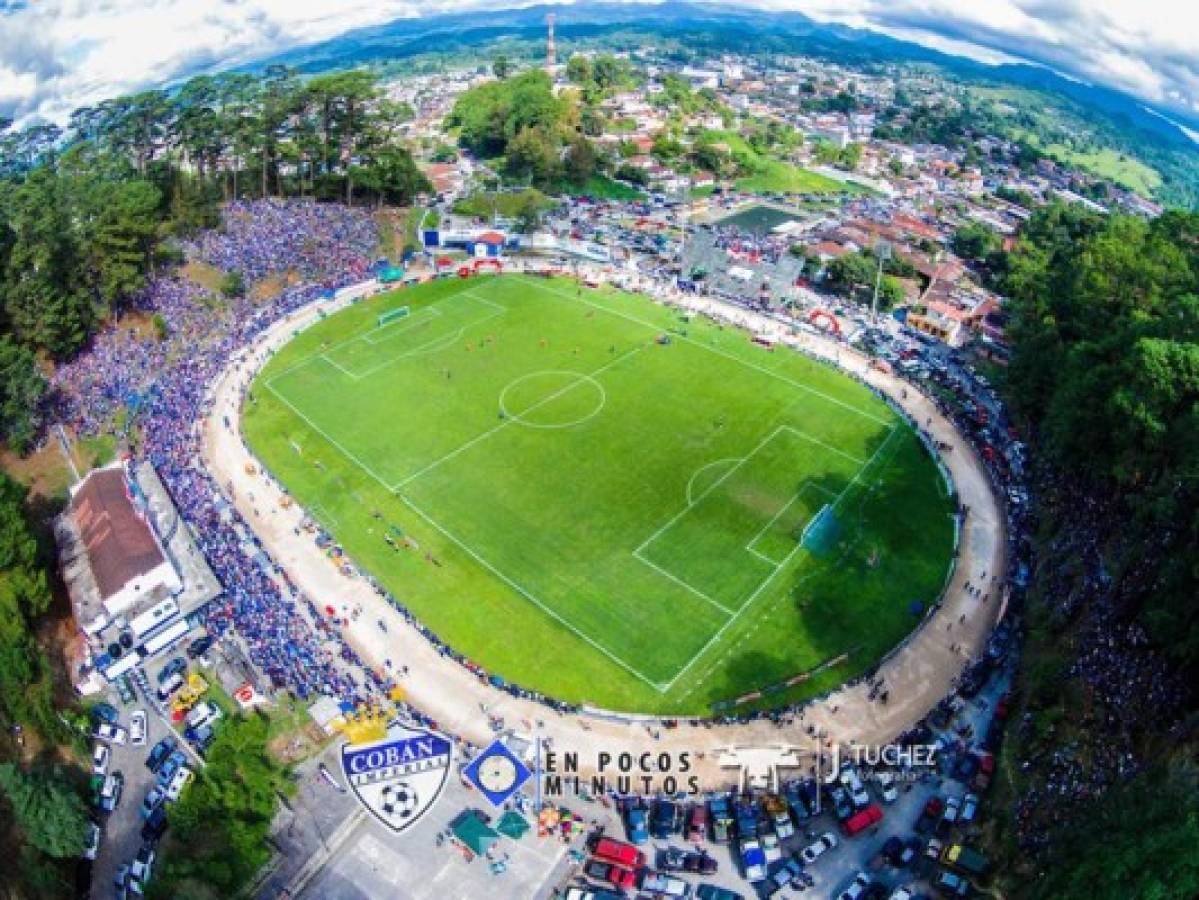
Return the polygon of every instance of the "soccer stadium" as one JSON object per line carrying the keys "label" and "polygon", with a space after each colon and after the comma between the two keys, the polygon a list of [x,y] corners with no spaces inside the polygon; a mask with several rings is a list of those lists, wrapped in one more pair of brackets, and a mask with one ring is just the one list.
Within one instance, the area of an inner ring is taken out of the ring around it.
{"label": "soccer stadium", "polygon": [[328,537],[330,554],[344,550],[441,639],[495,676],[572,703],[624,711],[706,715],[760,692],[750,706],[779,705],[821,692],[872,666],[916,627],[945,584],[954,547],[953,504],[946,479],[909,423],[870,389],[831,367],[726,326],[615,289],[585,290],[570,280],[509,275],[442,280],[365,299],[296,335],[262,370],[250,393],[243,425],[252,448]]}

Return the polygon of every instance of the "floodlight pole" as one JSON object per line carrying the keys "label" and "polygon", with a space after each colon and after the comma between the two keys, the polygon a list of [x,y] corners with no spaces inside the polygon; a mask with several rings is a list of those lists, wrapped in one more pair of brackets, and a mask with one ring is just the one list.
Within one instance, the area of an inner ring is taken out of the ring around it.
{"label": "floodlight pole", "polygon": [[873,295],[871,311],[871,318],[872,324],[877,324],[877,315],[878,299],[881,283],[881,279],[885,262],[891,257],[891,245],[885,241],[881,241],[875,245],[874,251],[879,261]]}

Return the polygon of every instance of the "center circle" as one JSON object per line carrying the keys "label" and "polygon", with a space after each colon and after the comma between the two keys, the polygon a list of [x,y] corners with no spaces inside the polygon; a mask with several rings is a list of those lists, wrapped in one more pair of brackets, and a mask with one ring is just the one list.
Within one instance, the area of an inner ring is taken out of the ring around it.
{"label": "center circle", "polygon": [[498,397],[499,408],[503,418],[531,428],[549,429],[566,428],[581,424],[596,416],[606,403],[606,394],[602,385],[590,375],[566,370],[539,370],[516,378],[505,386]]}

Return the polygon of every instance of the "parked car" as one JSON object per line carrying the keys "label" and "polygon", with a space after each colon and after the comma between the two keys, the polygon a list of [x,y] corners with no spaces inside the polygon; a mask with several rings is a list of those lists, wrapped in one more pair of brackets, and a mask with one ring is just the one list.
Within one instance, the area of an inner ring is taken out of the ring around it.
{"label": "parked car", "polygon": [[119,900],[125,900],[128,894],[129,866],[126,864],[122,864],[117,867],[114,876],[114,896]]}
{"label": "parked car", "polygon": [[945,802],[945,806],[941,821],[942,827],[947,827],[956,823],[959,817],[961,806],[961,799],[956,797],[948,797]]}
{"label": "parked car", "polygon": [[587,877],[610,884],[622,890],[630,890],[636,885],[636,876],[633,871],[622,866],[596,859],[591,859],[584,867],[584,873]]}
{"label": "parked car", "polygon": [[718,871],[718,863],[716,859],[704,851],[686,853],[683,866],[684,870],[692,874],[713,875]]}
{"label": "parked car", "polygon": [[130,717],[130,741],[133,746],[144,746],[147,739],[148,727],[146,710],[134,710]]}
{"label": "parked car", "polygon": [[167,759],[157,773],[157,784],[165,789],[168,786],[178,770],[184,766],[186,762],[186,757],[179,751],[174,751]]}
{"label": "parked car", "polygon": [[116,685],[121,702],[126,705],[130,705],[134,703],[136,699],[131,683],[127,675],[123,675],[116,680]]}
{"label": "parked car", "polygon": [[646,854],[630,844],[601,836],[596,842],[591,853],[599,860],[633,868],[639,868],[646,864]]}
{"label": "parked car", "polygon": [[92,732],[92,737],[110,744],[119,745],[124,745],[128,739],[128,732],[123,728],[118,725],[114,725],[107,722],[102,721],[97,723]]}
{"label": "parked car", "polygon": [[916,848],[910,843],[897,836],[892,836],[883,844],[882,854],[889,864],[898,868],[906,867],[914,861],[917,855]]}
{"label": "parked car", "polygon": [[102,833],[100,825],[95,822],[89,822],[86,832],[87,842],[84,851],[82,855],[84,859],[95,860],[98,854]]}
{"label": "parked car", "polygon": [[729,840],[733,820],[727,799],[722,797],[712,798],[708,803],[709,812],[712,823],[713,840],[718,843],[724,843]]}
{"label": "parked car", "polygon": [[770,795],[763,801],[765,810],[770,816],[775,832],[781,840],[785,840],[793,835],[795,831],[788,809],[786,801],[776,795]]}
{"label": "parked car", "polygon": [[154,745],[147,757],[146,766],[152,773],[157,773],[170,755],[178,745],[177,739],[168,735]]}
{"label": "parked car", "polygon": [[853,815],[853,807],[848,793],[844,788],[839,785],[834,785],[829,791],[833,804],[835,814],[838,820],[843,822],[848,819]]}
{"label": "parked car", "polygon": [[636,845],[644,844],[649,840],[648,821],[648,816],[645,808],[639,805],[634,805],[629,808],[626,814],[626,821],[629,840]]}
{"label": "parked car", "polygon": [[213,644],[213,638],[209,636],[205,636],[196,639],[189,644],[186,651],[189,658],[194,660],[205,654],[210,649]]}
{"label": "parked car", "polygon": [[166,795],[164,790],[157,785],[150,788],[145,797],[140,811],[140,815],[143,820],[148,819],[157,807],[161,805],[164,800]]}
{"label": "parked car", "polygon": [[165,798],[170,801],[177,801],[186,787],[194,777],[192,772],[187,766],[182,766],[175,773],[165,791]]}
{"label": "parked car", "polygon": [[187,666],[187,661],[182,657],[175,657],[166,664],[159,672],[157,676],[157,681],[159,685],[163,685],[176,676],[181,676],[186,672]]}
{"label": "parked car", "polygon": [[691,886],[683,880],[668,874],[646,870],[641,877],[640,890],[656,897],[673,898],[689,898],[691,893]]}
{"label": "parked car", "polygon": [[654,800],[651,815],[650,831],[655,839],[663,840],[668,839],[678,832],[679,826],[679,809],[673,802],[663,799]]}
{"label": "parked car", "polygon": [[100,702],[94,705],[90,710],[91,715],[94,720],[106,722],[110,724],[116,724],[119,720],[119,713],[114,707],[107,703]]}
{"label": "parked car", "polygon": [[768,865],[778,861],[782,858],[782,852],[778,836],[772,833],[763,833],[760,838],[763,853],[766,859]]}
{"label": "parked car", "polygon": [[696,803],[691,808],[688,814],[686,832],[687,840],[696,843],[702,843],[706,838],[707,832],[708,812],[707,807],[702,803]]}
{"label": "parked car", "polygon": [[100,809],[110,812],[118,807],[123,791],[124,781],[123,773],[117,771],[106,776],[104,783],[99,792]]}
{"label": "parked car", "polygon": [[696,889],[695,896],[697,900],[745,900],[744,896],[731,890],[711,884],[701,884]]}
{"label": "parked car", "polygon": [[893,773],[888,771],[878,773],[875,777],[875,781],[879,791],[880,796],[885,803],[890,803],[895,802],[898,798],[898,792],[896,788],[895,777]]}
{"label": "parked car", "polygon": [[833,832],[825,832],[816,841],[804,848],[799,854],[803,863],[810,865],[814,863],[828,851],[836,847],[839,841]]}
{"label": "parked car", "polygon": [[101,744],[96,744],[93,749],[92,764],[92,774],[102,776],[106,774],[111,757],[111,752],[108,746]]}
{"label": "parked car", "polygon": [[767,874],[766,857],[759,843],[755,837],[742,841],[740,851],[742,865],[746,880],[753,882],[760,882],[765,880]]}
{"label": "parked car", "polygon": [[843,830],[848,837],[852,837],[874,826],[883,819],[883,813],[879,806],[872,804],[856,813],[843,823]]}
{"label": "parked car", "polygon": [[775,892],[789,886],[802,884],[803,867],[795,858],[789,858],[769,877]]}
{"label": "parked car", "polygon": [[967,897],[972,889],[968,880],[952,872],[942,871],[937,876],[933,883],[934,889],[943,896],[952,897]]}
{"label": "parked car", "polygon": [[836,895],[837,900],[859,900],[873,883],[873,879],[864,871],[858,871],[846,888]]}
{"label": "parked car", "polygon": [[959,820],[962,824],[967,824],[973,821],[976,817],[978,805],[978,797],[973,793],[967,793],[964,798]]}
{"label": "parked car", "polygon": [[192,729],[198,729],[214,723],[222,717],[221,709],[210,701],[202,701],[190,710],[185,719],[186,726]]}
{"label": "parked car", "polygon": [[143,887],[150,881],[153,865],[156,855],[153,845],[145,843],[139,850],[130,868],[130,877],[138,883],[139,887]]}
{"label": "parked car", "polygon": [[142,825],[140,835],[143,841],[152,843],[158,841],[166,831],[168,823],[165,807],[160,804],[153,811]]}

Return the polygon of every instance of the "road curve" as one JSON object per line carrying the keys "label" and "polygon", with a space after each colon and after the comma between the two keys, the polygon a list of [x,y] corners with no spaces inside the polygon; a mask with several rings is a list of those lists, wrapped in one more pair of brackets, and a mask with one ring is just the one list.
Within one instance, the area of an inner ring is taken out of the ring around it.
{"label": "road curve", "polygon": [[[257,371],[298,331],[373,290],[373,283],[341,291],[335,299],[319,300],[274,323],[254,345],[238,352],[210,387],[210,401],[201,426],[202,461],[276,563],[319,607],[327,597],[363,611],[342,633],[364,661],[382,671],[387,658],[410,669],[401,682],[408,702],[433,719],[441,729],[479,746],[494,736],[487,717],[500,717],[511,730],[542,736],[557,753],[578,752],[580,775],[592,774],[599,753],[672,754],[688,753],[692,775],[703,788],[727,787],[740,777],[727,753],[755,748],[814,747],[811,728],[825,744],[871,746],[887,742],[917,722],[950,691],[967,661],[981,651],[998,613],[1002,586],[991,574],[1006,572],[1006,520],[986,469],[967,440],[929,399],[902,380],[870,368],[867,357],[818,335],[798,332],[774,319],[707,298],[676,294],[662,299],[773,338],[838,365],[884,393],[935,440],[952,448],[941,455],[961,502],[970,510],[961,531],[957,564],[940,608],[879,666],[890,695],[886,705],[870,700],[868,684],[847,685],[777,723],[767,719],[723,725],[680,723],[664,729],[653,721],[555,713],[538,702],[517,698],[491,686],[439,651],[371,589],[363,577],[341,575],[298,527],[306,514],[297,505],[283,506],[285,491],[268,475],[246,445],[240,429],[241,403]],[[985,572],[989,602],[970,596],[965,584],[979,585]],[[380,618],[388,626],[385,634],[375,625]]]}

